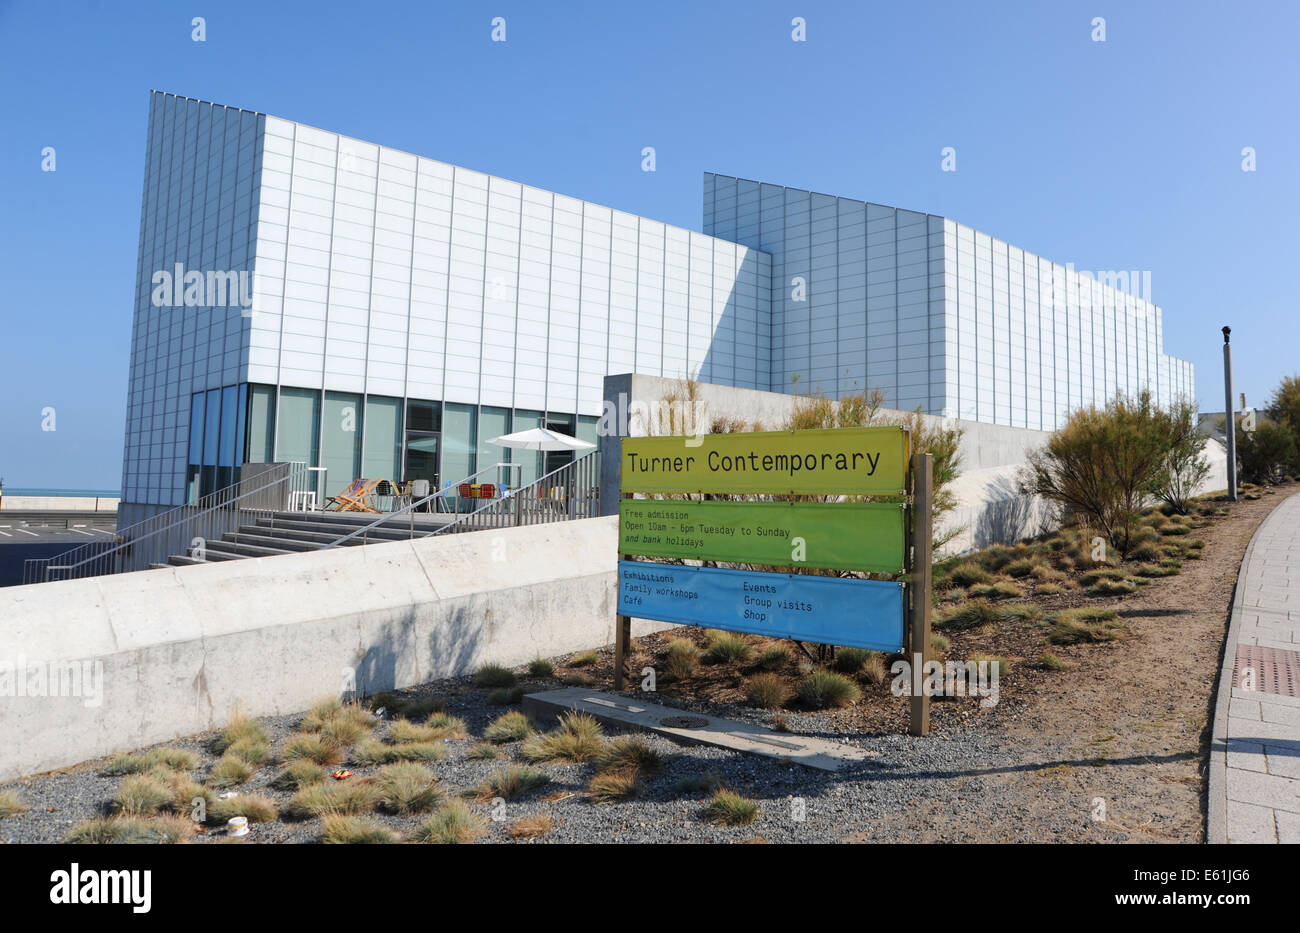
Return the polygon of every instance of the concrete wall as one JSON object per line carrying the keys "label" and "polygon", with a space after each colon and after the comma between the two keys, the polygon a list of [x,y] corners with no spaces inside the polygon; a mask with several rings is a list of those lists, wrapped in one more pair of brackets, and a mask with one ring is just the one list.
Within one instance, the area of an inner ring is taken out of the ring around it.
{"label": "concrete wall", "polygon": [[[612,643],[616,601],[616,519],[599,519],[170,569],[10,588],[0,594],[0,780],[53,769],[222,726],[237,704],[252,715],[277,715],[304,709],[320,696],[340,694],[348,671],[362,694],[468,673],[487,661],[512,664]],[[15,674],[47,669],[51,662],[89,662],[79,696],[20,695]],[[102,670],[102,693],[95,702],[94,670]]]}
{"label": "concrete wall", "polygon": [[[1016,479],[1029,451],[1045,445],[1052,432],[957,419],[923,415],[923,422],[962,428],[960,475],[950,486],[958,505],[936,529],[937,537],[952,535],[941,553],[949,554],[997,543],[1011,543],[1056,526],[1056,517],[1044,501],[1019,494]],[[713,418],[733,419],[769,430],[780,429],[800,399],[784,394],[697,383],[695,402],[682,404],[671,416],[663,398],[682,391],[681,381],[634,374],[621,374],[605,379],[606,418],[616,423],[601,425],[601,506],[605,514],[617,514],[620,468],[619,436],[642,436],[683,432],[664,429],[669,424],[686,424],[685,433],[707,433]],[[1223,445],[1210,439],[1205,450],[1212,470],[1198,491],[1226,489],[1226,453]],[[884,418],[902,418],[904,412],[882,411]]]}
{"label": "concrete wall", "polygon": [[0,498],[0,515],[7,511],[33,511],[38,512],[79,511],[112,513],[118,509],[120,499],[116,497],[48,497],[5,495]]}

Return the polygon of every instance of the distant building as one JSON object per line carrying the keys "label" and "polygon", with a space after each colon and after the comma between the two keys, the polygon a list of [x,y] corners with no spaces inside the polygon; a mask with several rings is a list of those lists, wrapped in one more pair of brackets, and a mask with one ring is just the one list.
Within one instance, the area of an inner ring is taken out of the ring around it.
{"label": "distant building", "polygon": [[702,233],[258,113],[153,92],[150,107],[124,455],[122,521],[188,502],[237,480],[243,463],[294,460],[327,467],[326,494],[360,476],[453,482],[507,455],[522,463],[525,482],[556,462],[485,445],[495,435],[543,424],[594,441],[606,374],[632,372],[772,391],[844,393],[880,387],[888,406],[1005,425],[1052,430],[1075,407],[1148,387],[1162,403],[1194,392],[1192,364],[1163,354],[1162,310],[1145,300],[942,217],[721,175],[705,174]]}

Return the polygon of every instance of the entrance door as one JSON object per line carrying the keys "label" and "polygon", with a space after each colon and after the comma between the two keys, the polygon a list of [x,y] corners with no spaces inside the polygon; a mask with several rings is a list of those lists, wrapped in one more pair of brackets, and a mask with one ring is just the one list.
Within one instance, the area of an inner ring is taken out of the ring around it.
{"label": "entrance door", "polygon": [[428,479],[430,492],[438,491],[439,486],[438,467],[438,447],[440,435],[436,433],[426,434],[408,431],[406,439],[406,458],[404,466],[404,478],[408,481]]}

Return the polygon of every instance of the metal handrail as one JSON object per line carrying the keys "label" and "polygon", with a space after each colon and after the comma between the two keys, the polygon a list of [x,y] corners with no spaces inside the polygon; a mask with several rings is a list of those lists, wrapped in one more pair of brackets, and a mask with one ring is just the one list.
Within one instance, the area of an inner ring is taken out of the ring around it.
{"label": "metal handrail", "polygon": [[[312,469],[303,461],[287,461],[291,469],[287,474],[255,488],[231,495],[241,484],[237,483],[213,492],[191,505],[179,506],[132,525],[116,533],[117,544],[109,548],[95,548],[93,544],[103,544],[103,540],[77,547],[51,558],[27,559],[24,568],[24,583],[49,581],[52,572],[66,573],[65,577],[96,576],[144,568],[128,564],[125,560],[140,545],[155,543],[165,534],[188,525],[204,526],[216,512],[270,512],[273,516],[277,509],[239,506],[241,502],[285,484],[290,485],[308,475]],[[141,534],[130,534],[144,526],[153,526]],[[134,563],[141,563],[149,554],[142,552]],[[92,551],[84,557],[75,552]]]}
{"label": "metal handrail", "polygon": [[419,507],[452,493],[465,483],[470,483],[483,473],[504,467],[508,469],[522,469],[522,464],[499,462],[490,466],[485,467],[454,483],[449,483],[420,499],[412,502],[402,508],[389,513],[323,546],[321,550],[332,548],[361,535],[364,541],[368,541],[368,532],[403,514],[408,516],[410,538],[414,538],[414,516]]}
{"label": "metal handrail", "polygon": [[[431,532],[431,536],[455,530],[480,530],[594,517],[599,516],[599,451],[590,451],[503,498],[495,500]],[[529,490],[535,490],[539,495],[532,496]]]}

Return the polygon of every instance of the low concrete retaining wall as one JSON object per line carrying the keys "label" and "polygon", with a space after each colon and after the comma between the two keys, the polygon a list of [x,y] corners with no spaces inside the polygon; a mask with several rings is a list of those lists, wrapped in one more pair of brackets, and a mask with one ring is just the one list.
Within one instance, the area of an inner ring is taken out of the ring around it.
{"label": "low concrete retaining wall", "polygon": [[69,511],[104,512],[112,513],[117,511],[120,501],[118,497],[69,497],[5,495],[0,498],[0,515],[7,511],[27,511],[46,512]]}
{"label": "low concrete retaining wall", "polygon": [[[323,695],[338,695],[351,685],[364,694],[467,673],[488,661],[514,665],[613,642],[616,600],[617,518],[600,518],[538,526],[17,587],[0,590],[0,780],[45,771],[222,726],[237,705],[251,715],[277,715],[301,710]],[[638,623],[639,634],[656,624]]]}

